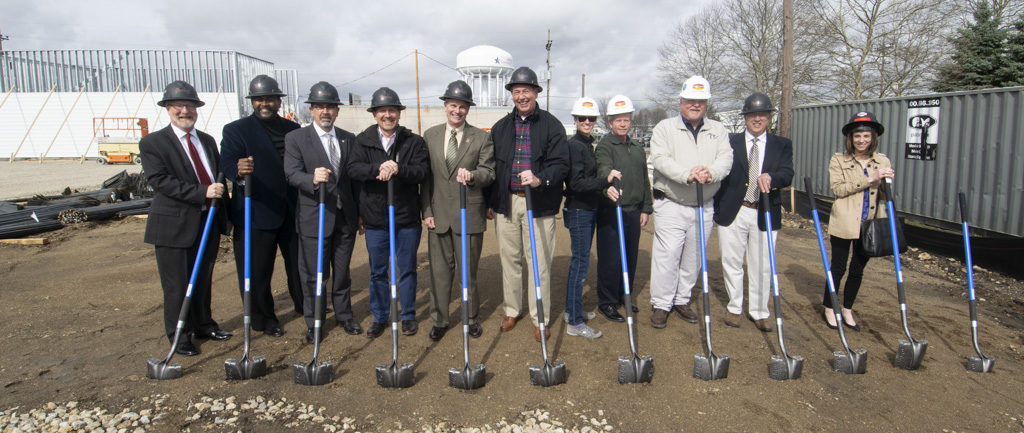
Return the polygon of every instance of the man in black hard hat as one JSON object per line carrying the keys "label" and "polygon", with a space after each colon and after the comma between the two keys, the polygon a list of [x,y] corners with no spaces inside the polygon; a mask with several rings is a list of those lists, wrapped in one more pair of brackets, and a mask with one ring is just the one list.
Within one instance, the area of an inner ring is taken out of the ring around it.
{"label": "man in black hard hat", "polygon": [[346,174],[345,165],[351,159],[356,136],[334,125],[341,103],[336,87],[322,80],[312,86],[307,100],[313,124],[290,132],[285,137],[284,173],[289,184],[296,188],[298,194],[295,219],[299,242],[299,270],[303,283],[303,312],[307,327],[306,342],[313,342],[314,321],[323,316],[321,311],[314,311],[314,299],[316,288],[319,219],[318,190],[326,187],[325,209],[323,233],[323,293],[330,293],[337,323],[350,335],[362,334],[362,329],[354,318],[351,305],[350,261],[358,230],[358,185]]}
{"label": "man in black hard hat", "polygon": [[[767,132],[774,108],[769,97],[762,93],[753,93],[745,101],[740,114],[744,116],[746,128],[743,133],[730,134],[730,144],[733,150],[732,168],[714,197],[714,220],[718,227],[719,241],[725,285],[730,299],[724,321],[727,326],[739,327],[743,309],[743,264],[746,257],[748,290],[748,316],[756,328],[764,332],[771,331],[768,304],[770,297],[770,266],[765,234],[770,229],[765,226],[764,212],[771,212],[772,223],[771,232],[774,240],[781,225],[781,204],[780,189],[790,186],[793,175],[792,145],[789,139]],[[761,192],[770,194],[766,210],[760,198]]]}
{"label": "man in black hard hat", "polygon": [[223,129],[221,148],[221,163],[226,177],[233,182],[232,193],[233,199],[229,214],[233,227],[233,246],[240,291],[244,291],[244,183],[247,175],[252,183],[251,190],[252,223],[250,256],[251,262],[251,303],[252,329],[273,337],[281,336],[283,332],[275,312],[271,284],[276,253],[279,249],[284,262],[288,289],[296,312],[303,314],[302,286],[298,270],[298,238],[295,232],[294,211],[296,192],[286,181],[283,166],[286,133],[301,127],[296,123],[283,118],[278,114],[284,94],[275,79],[266,75],[258,75],[250,82],[248,95],[254,114],[226,124]]}
{"label": "man in black hard hat", "polygon": [[[487,193],[488,215],[496,217],[496,227],[502,266],[505,316],[500,326],[501,331],[511,330],[521,315],[523,277],[529,277],[527,286],[533,287],[533,278],[522,272],[522,257],[526,257],[529,272],[538,272],[543,298],[550,300],[550,267],[555,244],[555,217],[561,205],[563,182],[569,170],[569,154],[564,126],[551,114],[538,108],[537,95],[543,90],[538,83],[536,73],[527,67],[520,67],[512,73],[510,82],[504,87],[511,93],[514,104],[513,112],[496,122],[492,128],[496,159],[495,178]],[[539,269],[535,270],[530,259],[529,228],[526,216],[526,188],[531,188],[533,214],[536,225],[535,235]],[[528,302],[537,341],[541,339],[535,302]],[[544,319],[550,320],[550,301],[544,304]]]}
{"label": "man in black hard hat", "polygon": [[[183,81],[175,81],[167,85],[162,99],[156,104],[167,109],[171,124],[142,138],[139,144],[143,167],[148,182],[155,190],[143,241],[154,245],[157,265],[164,296],[164,324],[168,340],[173,339],[180,311],[201,241],[203,229],[213,198],[226,198],[224,185],[215,181],[220,170],[218,149],[214,138],[196,129],[197,108],[204,105],[193,86]],[[200,351],[191,341],[190,334],[197,339],[228,340],[232,334],[221,330],[211,315],[211,280],[218,249],[220,235],[227,233],[226,212],[218,211],[215,215],[215,223],[211,228],[192,291],[191,306],[176,353],[187,356],[197,355]],[[223,209],[228,204],[222,202],[219,206]]]}
{"label": "man in black hard hat", "polygon": [[443,97],[446,122],[430,128],[424,134],[430,160],[431,172],[422,188],[423,221],[428,230],[428,242],[432,281],[431,292],[431,317],[434,324],[429,334],[430,340],[439,341],[450,326],[449,305],[453,288],[460,294],[461,253],[462,255],[460,208],[452,205],[460,202],[460,185],[466,186],[466,226],[468,246],[468,308],[468,334],[475,338],[483,333],[477,319],[479,304],[477,294],[476,274],[482,247],[483,233],[486,229],[486,206],[483,199],[483,190],[494,180],[494,165],[493,142],[489,133],[466,122],[466,117],[473,103],[471,86],[461,80],[450,83]]}
{"label": "man in black hard hat", "polygon": [[367,337],[375,338],[381,335],[390,316],[390,294],[388,277],[389,249],[388,182],[393,185],[398,291],[403,335],[413,335],[419,330],[415,320],[416,256],[422,229],[420,213],[420,186],[430,174],[429,156],[423,139],[398,123],[404,106],[391,88],[383,87],[373,93],[369,110],[377,122],[359,134],[353,147],[353,155],[346,166],[348,174],[361,183],[359,198],[359,212],[365,231],[370,270],[370,310],[374,321],[367,331]]}

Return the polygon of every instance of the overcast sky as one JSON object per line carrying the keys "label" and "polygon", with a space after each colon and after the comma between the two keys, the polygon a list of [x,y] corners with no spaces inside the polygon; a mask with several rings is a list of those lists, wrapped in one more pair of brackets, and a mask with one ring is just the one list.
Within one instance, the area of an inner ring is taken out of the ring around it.
{"label": "overcast sky", "polygon": [[[530,66],[540,73],[545,65],[546,30],[551,28],[552,83],[539,98],[543,108],[547,91],[551,93],[551,110],[565,122],[572,102],[580,96],[581,74],[586,73],[586,95],[598,97],[624,93],[642,107],[659,88],[657,51],[674,27],[711,0],[683,2],[667,0],[619,1],[453,1],[337,2],[222,0],[162,2],[70,1],[25,0],[0,3],[0,32],[11,38],[3,43],[4,50],[69,49],[211,49],[234,50],[273,62],[277,68],[298,70],[300,93],[305,95],[312,83],[325,79],[343,91],[362,95],[364,103],[376,88],[386,85],[398,91],[404,104],[415,105],[414,56],[408,55],[415,49],[445,65],[420,57],[420,84],[422,104],[435,104],[447,83],[460,77],[453,69],[458,52],[481,43],[499,47],[512,54],[515,66]],[[398,60],[395,64],[360,80],[360,78]]]}

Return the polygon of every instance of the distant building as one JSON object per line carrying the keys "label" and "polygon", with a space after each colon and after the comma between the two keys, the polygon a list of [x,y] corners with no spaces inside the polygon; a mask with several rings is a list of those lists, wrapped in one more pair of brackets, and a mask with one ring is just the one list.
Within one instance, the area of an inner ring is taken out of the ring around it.
{"label": "distant building", "polygon": [[468,83],[473,90],[474,100],[478,106],[506,106],[510,105],[509,95],[504,86],[510,79],[513,68],[513,59],[510,53],[497,47],[486,45],[478,45],[465,50],[459,53],[456,58],[456,70],[462,75],[462,79]]}

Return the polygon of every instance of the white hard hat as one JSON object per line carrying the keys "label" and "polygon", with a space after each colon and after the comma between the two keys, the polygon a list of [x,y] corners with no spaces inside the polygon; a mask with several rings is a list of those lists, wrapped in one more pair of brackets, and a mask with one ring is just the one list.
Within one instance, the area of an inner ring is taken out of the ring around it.
{"label": "white hard hat", "polygon": [[629,98],[622,94],[616,95],[609,100],[606,112],[608,116],[634,112],[633,104]]}
{"label": "white hard hat", "polygon": [[711,96],[709,83],[704,77],[698,76],[691,76],[683,84],[679,97],[681,98],[693,100],[709,100]]}
{"label": "white hard hat", "polygon": [[582,97],[575,102],[571,111],[571,115],[576,116],[598,116],[600,115],[597,102],[592,98],[586,97]]}

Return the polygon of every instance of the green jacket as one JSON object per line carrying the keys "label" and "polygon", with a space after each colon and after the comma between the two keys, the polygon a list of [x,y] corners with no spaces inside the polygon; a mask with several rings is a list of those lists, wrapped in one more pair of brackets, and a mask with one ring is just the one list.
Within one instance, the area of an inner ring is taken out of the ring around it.
{"label": "green jacket", "polygon": [[[653,202],[650,181],[648,175],[647,156],[643,147],[636,140],[630,139],[624,141],[613,134],[606,134],[596,146],[597,176],[606,179],[613,168],[623,173],[620,183],[621,194],[620,203],[623,209],[627,211],[639,211],[649,214],[653,213]],[[603,195],[602,206],[614,206],[613,202]]]}

